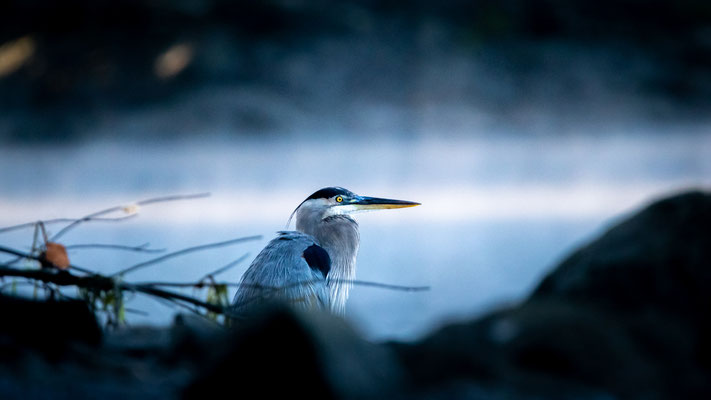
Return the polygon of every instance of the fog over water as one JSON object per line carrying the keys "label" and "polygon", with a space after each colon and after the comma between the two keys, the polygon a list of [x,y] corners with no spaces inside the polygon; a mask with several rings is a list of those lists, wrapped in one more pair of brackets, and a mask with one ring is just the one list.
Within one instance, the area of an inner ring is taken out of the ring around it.
{"label": "fog over water", "polygon": [[[62,146],[7,146],[0,150],[0,185],[5,188],[0,200],[0,226],[56,217],[78,217],[100,209],[158,195],[212,192],[209,198],[145,206],[134,219],[116,223],[93,223],[80,226],[63,237],[63,244],[102,243],[137,245],[150,242],[151,247],[172,250],[249,235],[264,235],[261,240],[177,258],[127,276],[128,280],[192,281],[248,252],[250,261],[276,232],[284,228],[290,213],[307,195],[324,186],[339,185],[361,194],[423,202],[419,208],[358,214],[362,238],[357,277],[362,280],[401,285],[430,286],[430,291],[411,293],[356,286],[347,305],[347,315],[370,339],[414,339],[446,321],[482,313],[493,306],[522,299],[555,263],[572,249],[603,230],[609,224],[652,199],[688,187],[711,187],[711,137],[702,125],[631,133],[624,127],[601,134],[519,135],[514,131],[497,135],[422,135],[406,139],[393,135],[319,135],[295,133],[285,139],[259,138],[228,139],[218,134],[170,142],[113,139]],[[98,249],[77,249],[69,253],[74,264],[109,273],[152,256]],[[136,295],[127,306],[148,312],[148,316],[128,314],[129,323],[169,323],[175,310]],[[32,230],[1,234],[3,244],[26,250],[31,243]],[[236,282],[248,265],[248,261],[222,275],[223,280]]]}

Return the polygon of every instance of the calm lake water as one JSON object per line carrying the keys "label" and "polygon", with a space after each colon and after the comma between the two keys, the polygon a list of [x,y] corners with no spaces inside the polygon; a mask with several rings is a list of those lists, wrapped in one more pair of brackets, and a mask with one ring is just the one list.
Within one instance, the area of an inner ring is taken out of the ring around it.
{"label": "calm lake water", "polygon": [[[390,284],[431,287],[429,291],[413,293],[355,286],[347,306],[347,319],[371,339],[414,339],[444,323],[469,317],[524,298],[556,263],[577,246],[594,237],[619,218],[656,198],[688,187],[711,188],[711,134],[697,130],[638,135],[505,136],[397,139],[361,138],[306,138],[230,140],[212,139],[162,143],[144,143],[139,140],[91,143],[62,147],[8,147],[0,150],[0,226],[56,217],[78,217],[97,210],[158,195],[211,192],[210,198],[141,207],[138,217],[118,223],[91,223],[71,231],[62,240],[63,244],[102,243],[137,245],[150,242],[151,247],[172,250],[249,235],[264,235],[262,240],[187,255],[128,275],[127,280],[191,281],[249,252],[251,260],[277,231],[283,229],[292,210],[308,195],[323,186],[340,185],[360,194],[421,201],[422,207],[357,215],[362,237],[357,274],[359,279]],[[69,253],[74,264],[108,273],[154,256],[102,249],[77,249]],[[127,306],[149,314],[128,314],[130,324],[169,324],[176,310],[150,299],[135,295]],[[27,250],[33,236],[30,229],[0,234],[0,244]],[[248,265],[248,261],[221,275],[224,280],[236,282]]]}

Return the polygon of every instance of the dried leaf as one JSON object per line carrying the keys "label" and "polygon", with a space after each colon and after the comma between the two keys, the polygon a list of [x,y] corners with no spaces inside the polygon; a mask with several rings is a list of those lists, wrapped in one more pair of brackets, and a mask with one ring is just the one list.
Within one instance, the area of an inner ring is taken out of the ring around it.
{"label": "dried leaf", "polygon": [[42,259],[46,261],[49,265],[61,269],[66,269],[70,266],[70,262],[67,253],[66,248],[62,244],[51,242],[46,242],[46,251],[42,255]]}

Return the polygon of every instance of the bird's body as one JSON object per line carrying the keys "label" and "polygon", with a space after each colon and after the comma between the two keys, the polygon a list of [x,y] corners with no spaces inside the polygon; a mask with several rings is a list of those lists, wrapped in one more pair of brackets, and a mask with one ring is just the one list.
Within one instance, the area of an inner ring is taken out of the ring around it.
{"label": "bird's body", "polygon": [[355,212],[373,209],[411,207],[419,203],[359,196],[343,188],[332,187],[319,190],[304,200],[294,212],[296,216],[296,231],[283,231],[262,250],[244,274],[234,301],[235,311],[240,312],[246,308],[266,301],[281,300],[300,308],[329,310],[335,314],[344,315],[345,305],[355,274],[355,269],[360,237],[357,222],[348,215]]}
{"label": "bird's body", "polygon": [[[306,308],[327,308],[330,303],[326,279],[331,262],[327,259],[325,263],[315,262],[311,266],[304,255],[313,246],[318,246],[313,237],[297,231],[285,231],[279,233],[277,238],[273,239],[257,257],[243,276],[240,287],[235,298],[235,306],[242,308],[250,306],[261,301],[272,299],[284,300],[296,305],[302,305]],[[318,267],[323,265],[328,268]]]}

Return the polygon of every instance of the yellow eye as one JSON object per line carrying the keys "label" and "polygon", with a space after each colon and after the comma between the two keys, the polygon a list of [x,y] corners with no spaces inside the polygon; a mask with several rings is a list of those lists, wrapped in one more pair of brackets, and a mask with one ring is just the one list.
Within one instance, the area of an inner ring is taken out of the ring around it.
{"label": "yellow eye", "polygon": [[336,197],[336,201],[340,203],[341,201],[342,203],[343,199],[341,196],[337,196],[339,197]]}

